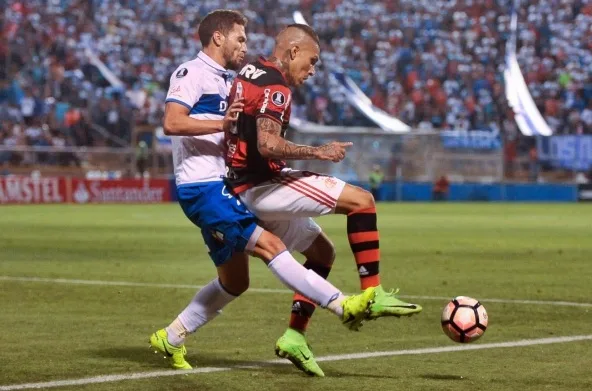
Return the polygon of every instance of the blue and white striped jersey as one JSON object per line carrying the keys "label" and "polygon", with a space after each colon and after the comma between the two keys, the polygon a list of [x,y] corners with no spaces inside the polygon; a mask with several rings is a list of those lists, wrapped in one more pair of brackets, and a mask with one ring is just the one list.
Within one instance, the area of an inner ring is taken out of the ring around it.
{"label": "blue and white striped jersey", "polygon": [[[165,102],[173,102],[186,106],[190,111],[190,116],[197,119],[218,120],[223,119],[227,108],[227,100],[232,82],[230,73],[203,52],[200,52],[196,58],[180,65],[171,76],[169,89]],[[220,181],[225,173],[225,165],[223,145],[224,135],[222,132],[201,136],[172,136],[172,146],[174,169],[177,186],[184,184],[201,182]]]}

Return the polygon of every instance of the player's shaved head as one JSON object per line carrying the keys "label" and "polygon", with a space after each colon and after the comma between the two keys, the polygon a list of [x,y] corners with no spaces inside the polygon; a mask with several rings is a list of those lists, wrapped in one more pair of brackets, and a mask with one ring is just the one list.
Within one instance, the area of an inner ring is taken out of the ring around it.
{"label": "player's shaved head", "polygon": [[303,24],[292,24],[288,26],[277,35],[275,40],[276,48],[282,46],[288,46],[288,47],[297,45],[302,44],[310,43],[311,39],[317,46],[320,46],[319,38],[315,31],[310,26]]}
{"label": "player's shaved head", "polygon": [[314,30],[310,26],[303,24],[290,24],[276,36],[272,58],[279,60],[283,71],[289,84],[295,86],[299,86],[309,77],[315,74],[315,70],[314,66],[319,59],[320,51],[320,41],[318,36]]}

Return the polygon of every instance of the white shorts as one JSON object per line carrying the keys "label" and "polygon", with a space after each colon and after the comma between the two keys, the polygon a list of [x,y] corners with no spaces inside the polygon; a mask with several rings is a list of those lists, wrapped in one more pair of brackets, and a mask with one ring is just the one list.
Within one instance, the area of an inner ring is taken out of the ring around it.
{"label": "white shorts", "polygon": [[280,238],[289,250],[301,252],[307,250],[322,231],[320,226],[311,218],[332,213],[334,212],[337,201],[346,183],[334,177],[303,171],[284,169],[279,177],[251,188],[240,194],[240,198],[247,208],[261,220],[260,225]]}
{"label": "white shorts", "polygon": [[295,251],[302,253],[307,250],[322,231],[320,226],[311,218],[295,218],[292,220],[260,222],[259,225],[279,237],[290,252]]}
{"label": "white shorts", "polygon": [[299,217],[316,217],[329,214],[334,212],[338,199],[346,185],[344,181],[334,177],[299,170],[283,169],[280,176],[251,188],[241,193],[240,198],[250,211],[263,221],[279,221],[292,220]]}

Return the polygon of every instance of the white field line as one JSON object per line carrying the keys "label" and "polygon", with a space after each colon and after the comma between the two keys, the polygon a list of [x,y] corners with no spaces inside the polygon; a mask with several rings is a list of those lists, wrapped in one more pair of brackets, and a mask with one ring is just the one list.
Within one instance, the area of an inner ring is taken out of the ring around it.
{"label": "white field line", "polygon": [[[111,286],[134,287],[169,288],[180,289],[199,289],[203,287],[199,285],[183,284],[169,284],[120,281],[85,280],[75,279],[51,278],[4,276],[0,276],[0,281],[36,282],[49,283],[83,285]],[[563,301],[554,301],[514,299],[478,298],[483,303],[493,302],[497,303],[522,304],[581,307],[592,308],[592,303],[587,303]],[[453,297],[434,296],[402,295],[399,297],[409,299],[446,301]],[[285,289],[259,288],[249,288],[248,292],[259,293],[292,293],[292,291]]]}
{"label": "white field line", "polygon": [[[104,375],[86,378],[45,382],[8,385],[0,386],[0,391],[6,391],[50,388],[111,382],[173,376],[218,372],[240,369],[257,369],[274,364],[287,364],[286,360],[276,360],[254,363],[250,365],[241,365],[226,367],[205,367],[184,371],[174,370],[143,372],[112,375]],[[318,357],[317,361],[327,362],[382,357],[387,357],[407,355],[418,355],[477,350],[500,348],[511,348],[592,340],[592,335],[583,335],[579,336],[571,336],[535,339],[530,339],[507,342],[470,345],[459,345],[453,346],[391,351],[358,353]]]}

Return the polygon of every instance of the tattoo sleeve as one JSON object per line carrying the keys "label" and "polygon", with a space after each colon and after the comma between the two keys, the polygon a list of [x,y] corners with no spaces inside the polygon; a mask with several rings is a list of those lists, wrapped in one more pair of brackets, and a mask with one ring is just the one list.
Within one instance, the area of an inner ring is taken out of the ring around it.
{"label": "tattoo sleeve", "polygon": [[281,135],[282,126],[276,121],[268,117],[260,117],[256,119],[257,131],[257,135],[258,149],[262,156],[269,158],[292,160],[307,160],[316,158],[316,148],[311,146],[303,145],[299,145],[286,140]]}

